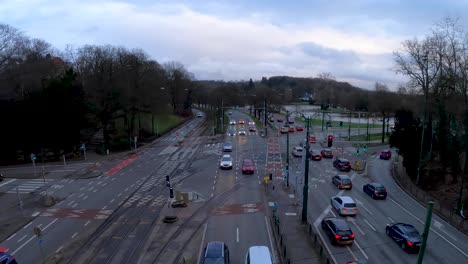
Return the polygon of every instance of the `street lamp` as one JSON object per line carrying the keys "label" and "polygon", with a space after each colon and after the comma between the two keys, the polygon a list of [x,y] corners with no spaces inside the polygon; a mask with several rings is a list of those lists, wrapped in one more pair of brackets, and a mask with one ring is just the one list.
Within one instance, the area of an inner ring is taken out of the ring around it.
{"label": "street lamp", "polygon": [[310,126],[310,118],[308,115],[307,117],[303,114],[301,114],[302,117],[306,119],[307,128],[306,137],[306,155],[305,162],[304,177],[303,198],[302,218],[301,218],[303,223],[307,223],[307,216],[308,196],[308,181],[310,153],[309,152],[310,144],[309,140]]}

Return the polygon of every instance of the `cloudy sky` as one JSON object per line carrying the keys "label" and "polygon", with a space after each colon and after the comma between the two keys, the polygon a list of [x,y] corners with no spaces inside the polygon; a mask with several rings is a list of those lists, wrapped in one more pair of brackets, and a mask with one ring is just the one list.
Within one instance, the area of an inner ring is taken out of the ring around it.
{"label": "cloudy sky", "polygon": [[264,76],[284,75],[306,77],[314,77],[321,72],[331,72],[339,81],[347,81],[362,88],[371,88],[377,80],[394,88],[398,83],[405,82],[405,78],[394,74],[392,52],[400,48],[403,40],[427,35],[434,24],[446,16],[458,16],[463,25],[468,25],[468,14],[462,12],[468,10],[468,1],[464,0],[374,0],[304,0],[300,1],[266,0],[185,0],[181,1],[131,0],[0,0],[0,23],[6,23],[18,28],[31,37],[43,39],[62,50],[68,43],[76,47],[86,44],[108,44],[142,48],[159,62],[180,61],[199,79],[238,80],[259,79]]}

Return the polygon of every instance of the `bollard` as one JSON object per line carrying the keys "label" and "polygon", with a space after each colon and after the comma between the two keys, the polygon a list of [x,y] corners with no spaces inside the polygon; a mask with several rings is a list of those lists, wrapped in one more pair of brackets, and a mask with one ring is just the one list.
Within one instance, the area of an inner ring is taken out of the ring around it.
{"label": "bollard", "polygon": [[326,264],[330,264],[330,261],[328,257],[327,256]]}
{"label": "bollard", "polygon": [[312,226],[313,225],[309,224],[309,236],[312,232]]}
{"label": "bollard", "polygon": [[314,244],[318,243],[317,242],[317,234],[314,234]]}
{"label": "bollard", "polygon": [[323,247],[321,244],[320,248],[320,252],[319,255],[322,256],[323,254]]}
{"label": "bollard", "polygon": [[277,226],[277,233],[279,234],[280,233],[279,226],[278,224]]}
{"label": "bollard", "polygon": [[283,254],[285,258],[286,256],[286,246],[284,246],[283,249]]}
{"label": "bollard", "polygon": [[280,244],[282,247],[283,243],[283,235],[281,235],[280,238]]}

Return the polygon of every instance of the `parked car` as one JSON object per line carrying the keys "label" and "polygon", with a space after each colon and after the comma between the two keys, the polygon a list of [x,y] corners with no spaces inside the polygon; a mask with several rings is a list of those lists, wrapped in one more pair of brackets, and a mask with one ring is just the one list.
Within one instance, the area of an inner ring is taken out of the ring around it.
{"label": "parked car", "polygon": [[303,153],[303,148],[301,146],[297,146],[293,148],[293,152],[292,153],[294,157],[302,157]]}
{"label": "parked car", "polygon": [[205,245],[204,253],[202,257],[201,262],[203,264],[229,264],[230,262],[229,250],[227,246],[224,242],[216,241],[212,242],[208,242],[206,246]]}
{"label": "parked car", "polygon": [[277,122],[283,122],[283,119],[281,118],[277,118]]}
{"label": "parked car", "polygon": [[223,169],[232,169],[233,165],[232,158],[229,154],[226,154],[222,156],[220,164],[220,168]]}
{"label": "parked car", "polygon": [[322,158],[320,151],[316,150],[311,150],[310,152],[311,158],[312,160],[316,160],[320,161]]}
{"label": "parked car", "polygon": [[347,175],[336,175],[332,177],[332,183],[336,185],[339,189],[347,189],[351,190],[353,185],[352,186],[352,181],[350,177]]}
{"label": "parked car", "polygon": [[331,218],[324,218],[321,223],[322,229],[329,238],[332,244],[337,245],[335,244],[346,245],[352,245],[355,238],[355,236],[351,229],[345,220],[336,218],[329,217]]}
{"label": "parked car", "polygon": [[321,152],[322,157],[327,158],[333,158],[334,155],[331,149],[322,149]]}
{"label": "parked car", "polygon": [[351,169],[351,163],[346,159],[340,158],[338,158],[333,161],[333,166],[339,170],[342,171],[348,171],[348,173]]}
{"label": "parked car", "polygon": [[387,224],[386,229],[386,234],[398,244],[403,250],[408,252],[413,251],[419,251],[422,241],[421,235],[415,227],[409,224],[401,223],[393,223],[391,224]]}
{"label": "parked car", "polygon": [[280,129],[280,133],[285,134],[286,132],[287,134],[289,130],[288,127],[281,127]]}
{"label": "parked car", "polygon": [[235,132],[233,129],[230,129],[228,132],[229,136],[235,136],[236,133]]}
{"label": "parked car", "polygon": [[331,204],[333,208],[335,208],[340,215],[356,215],[358,210],[356,204],[352,198],[347,196],[336,196],[331,198]]}
{"label": "parked car", "polygon": [[235,120],[231,120],[229,124],[232,125],[236,125],[236,121]]}
{"label": "parked car", "polygon": [[225,142],[223,146],[223,152],[232,152],[233,148],[232,144],[229,142]]}
{"label": "parked car", "polygon": [[7,249],[2,247],[0,247],[0,263],[3,264],[17,264],[15,257],[7,253]]}
{"label": "parked car", "polygon": [[230,111],[229,110],[228,115],[232,115],[232,111]]}
{"label": "parked car", "polygon": [[316,143],[317,141],[316,136],[313,134],[312,133],[309,137],[309,142],[312,143]]}
{"label": "parked car", "polygon": [[295,132],[295,128],[293,127],[289,127],[288,130],[288,132]]}
{"label": "parked car", "polygon": [[380,153],[380,159],[389,160],[391,157],[391,151],[387,149],[383,150]]}
{"label": "parked car", "polygon": [[253,161],[250,159],[245,159],[243,160],[242,169],[242,173],[245,174],[249,174],[247,173],[253,174],[255,170]]}
{"label": "parked car", "polygon": [[386,199],[387,195],[387,193],[386,189],[382,184],[378,183],[370,183],[363,186],[363,191],[374,199]]}
{"label": "parked car", "polygon": [[252,132],[256,132],[257,130],[255,126],[251,126],[250,128],[249,126],[249,131]]}
{"label": "parked car", "polygon": [[304,129],[304,127],[300,125],[296,125],[296,131],[303,131]]}
{"label": "parked car", "polygon": [[294,117],[289,117],[288,120],[288,124],[294,124],[295,121]]}
{"label": "parked car", "polygon": [[239,130],[238,135],[246,135],[247,134],[245,130],[244,129],[240,129],[242,130]]}
{"label": "parked car", "polygon": [[245,264],[272,264],[272,257],[268,247],[266,246],[253,246],[248,249],[245,259]]}
{"label": "parked car", "polygon": [[245,124],[245,121],[243,120],[239,120],[238,123],[241,124]]}

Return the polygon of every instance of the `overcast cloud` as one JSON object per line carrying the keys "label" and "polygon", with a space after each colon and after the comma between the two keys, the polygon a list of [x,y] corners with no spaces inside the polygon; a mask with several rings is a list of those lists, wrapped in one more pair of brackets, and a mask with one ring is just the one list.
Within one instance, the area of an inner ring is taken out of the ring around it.
{"label": "overcast cloud", "polygon": [[265,0],[251,1],[246,0],[218,1],[84,0],[53,1],[49,0],[0,0],[0,22],[9,24],[20,29],[30,36],[43,39],[62,50],[68,43],[78,47],[84,44],[110,44],[143,49],[160,62],[175,60],[182,62],[198,79],[237,80],[259,79],[263,76],[284,75],[304,77],[312,77],[321,72],[330,72],[340,80],[365,88],[372,88],[376,81],[386,83],[392,88],[401,82],[405,82],[405,78],[394,74],[392,52],[398,49],[403,40],[427,34],[432,25],[447,15],[459,16],[463,25],[467,25],[467,19],[461,11],[468,10],[468,1],[436,1],[432,0],[414,1],[385,0],[377,1],[364,0],[344,1],[269,1]]}

